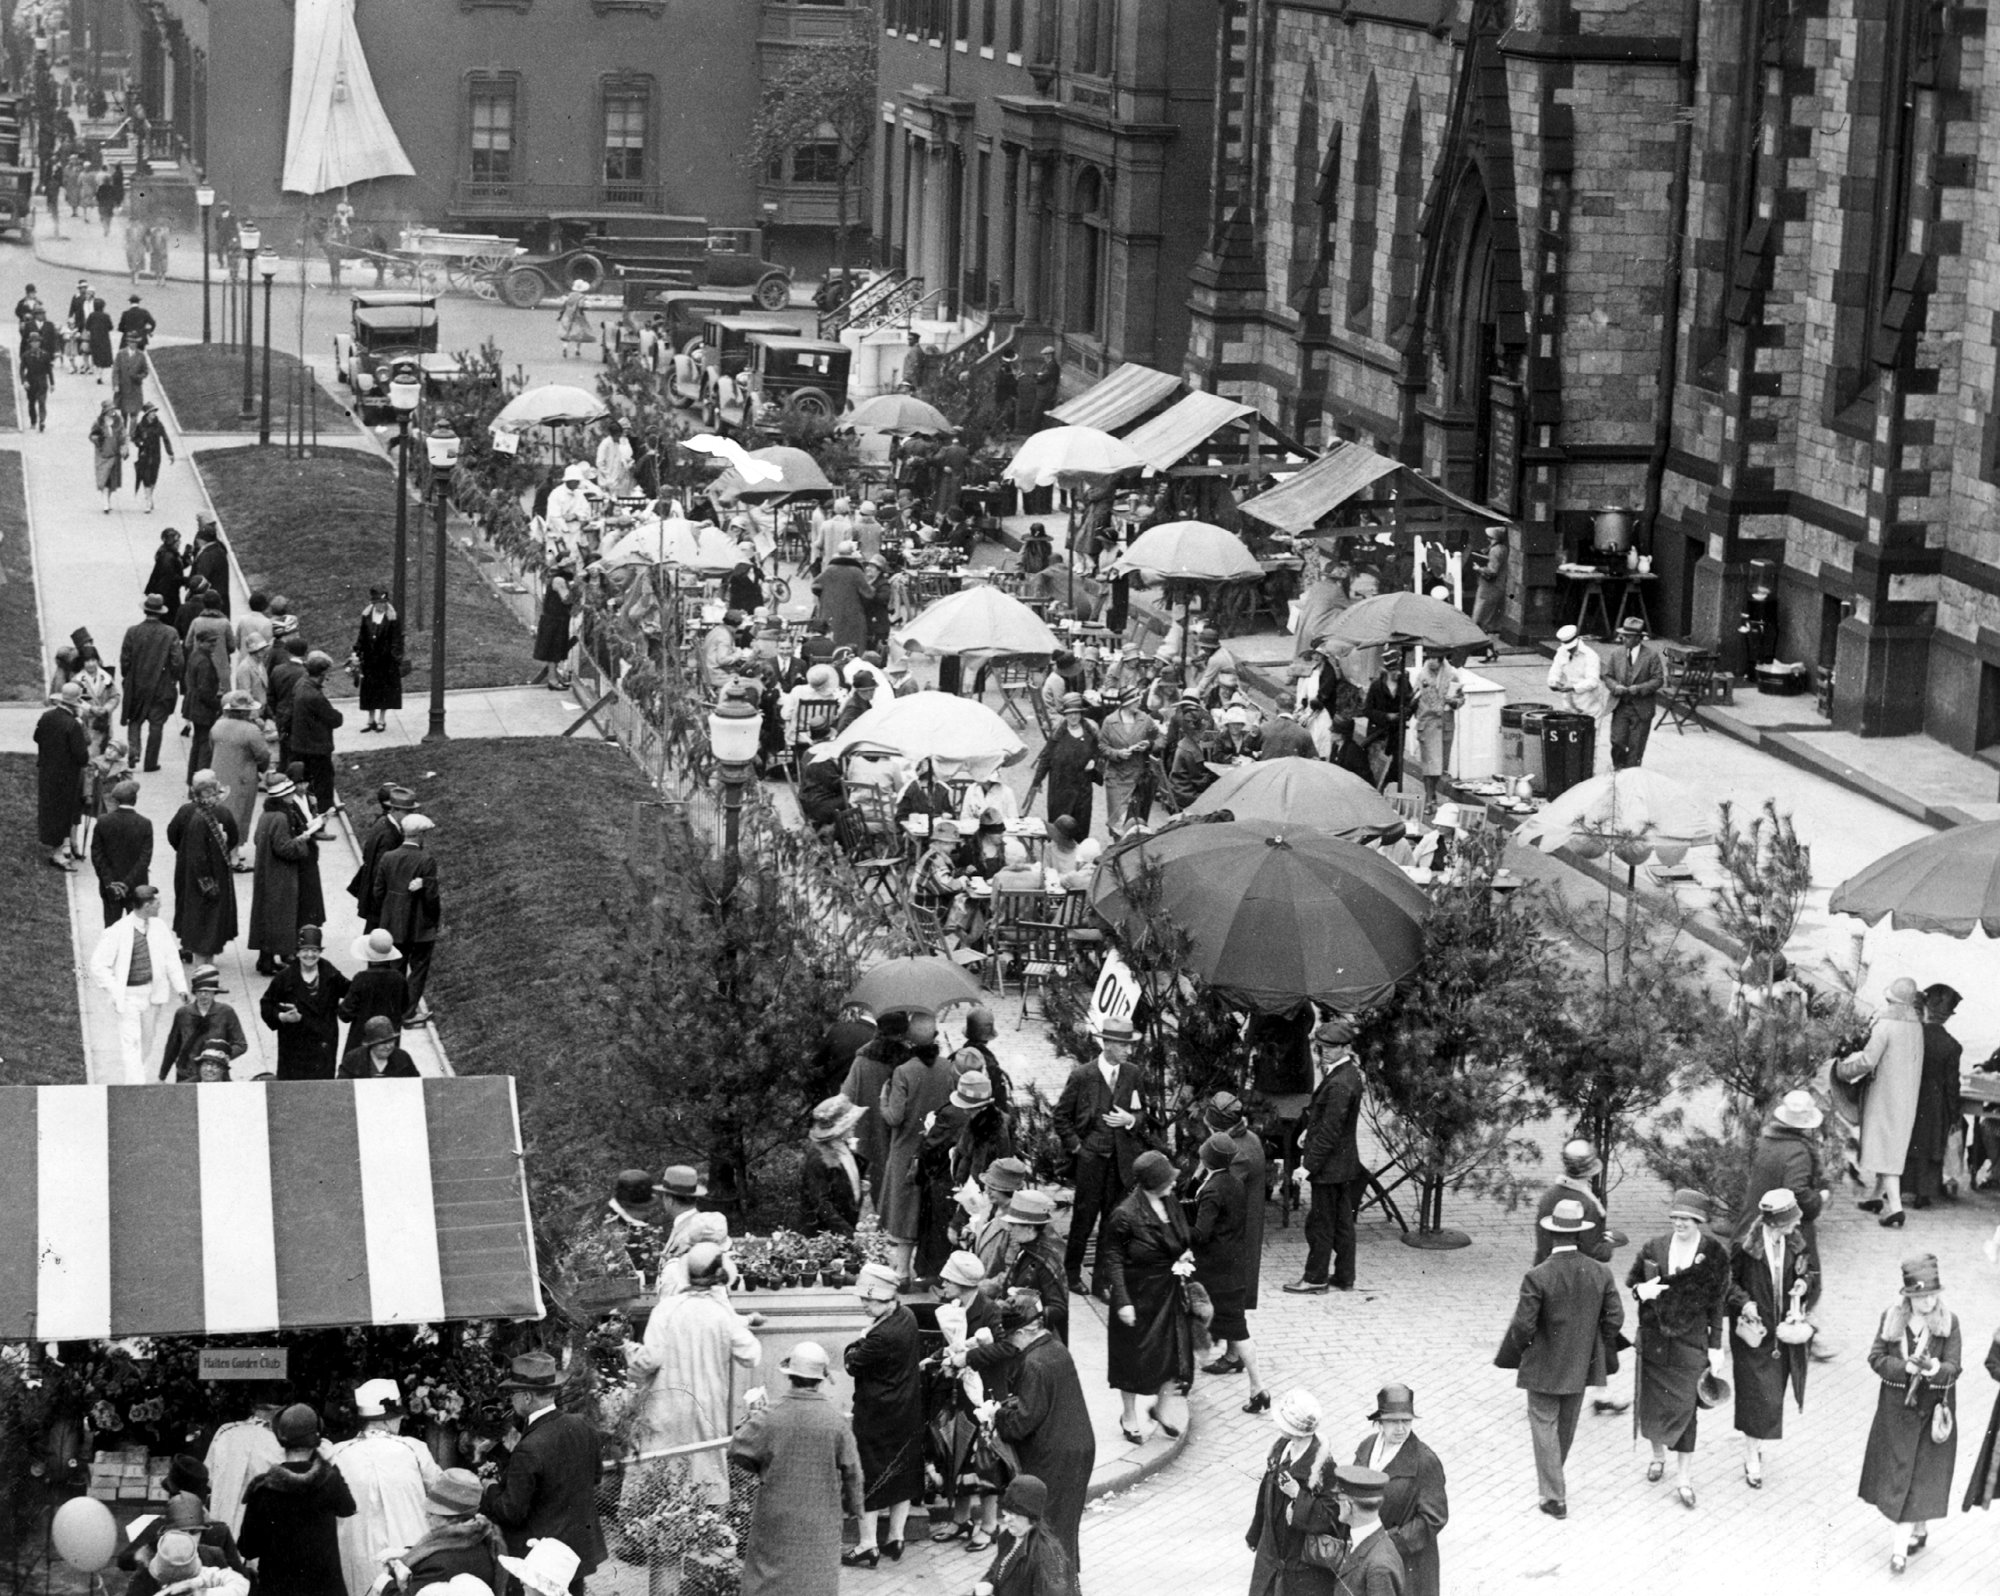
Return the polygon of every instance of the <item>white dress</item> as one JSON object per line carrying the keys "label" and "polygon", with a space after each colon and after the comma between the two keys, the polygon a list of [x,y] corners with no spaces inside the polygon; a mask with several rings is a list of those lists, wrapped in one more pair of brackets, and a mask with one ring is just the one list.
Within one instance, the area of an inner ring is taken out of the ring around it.
{"label": "white dress", "polygon": [[343,1573],[349,1596],[364,1596],[382,1570],[383,1553],[412,1545],[429,1531],[424,1490],[440,1472],[427,1446],[414,1438],[368,1431],[333,1448],[331,1456],[355,1500],[356,1512],[336,1521]]}
{"label": "white dress", "polygon": [[267,1421],[251,1419],[224,1424],[213,1436],[204,1461],[210,1477],[211,1515],[227,1524],[233,1536],[240,1534],[244,1513],[244,1494],[250,1482],[283,1461],[284,1453]]}

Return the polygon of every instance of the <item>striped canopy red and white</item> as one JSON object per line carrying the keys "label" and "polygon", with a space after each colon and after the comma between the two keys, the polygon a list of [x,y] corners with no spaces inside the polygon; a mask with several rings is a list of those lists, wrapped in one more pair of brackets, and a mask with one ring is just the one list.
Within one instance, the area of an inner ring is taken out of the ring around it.
{"label": "striped canopy red and white", "polygon": [[0,1340],[253,1332],[320,1326],[542,1315],[512,1079],[505,1076],[358,1081],[217,1083],[179,1086],[67,1086],[0,1088]]}

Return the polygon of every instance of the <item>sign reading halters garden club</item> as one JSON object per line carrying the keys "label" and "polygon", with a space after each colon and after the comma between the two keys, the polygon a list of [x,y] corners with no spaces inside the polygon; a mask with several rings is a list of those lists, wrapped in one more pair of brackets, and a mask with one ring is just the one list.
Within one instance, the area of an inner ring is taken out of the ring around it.
{"label": "sign reading halters garden club", "polygon": [[281,1381],[288,1378],[288,1349],[281,1347],[203,1348],[198,1354],[197,1378],[204,1381],[245,1380]]}

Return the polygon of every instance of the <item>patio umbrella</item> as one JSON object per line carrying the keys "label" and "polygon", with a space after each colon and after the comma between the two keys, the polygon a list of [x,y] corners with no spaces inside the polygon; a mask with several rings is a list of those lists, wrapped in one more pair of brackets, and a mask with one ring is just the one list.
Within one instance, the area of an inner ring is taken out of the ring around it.
{"label": "patio umbrella", "polygon": [[1465,615],[1448,603],[1415,593],[1399,592],[1370,597],[1348,607],[1321,629],[1320,636],[1341,639],[1363,648],[1395,643],[1413,643],[1440,650],[1480,646],[1487,641],[1486,634]]}
{"label": "patio umbrella", "polygon": [[801,495],[831,496],[835,490],[815,460],[803,450],[780,445],[750,451],[750,459],[765,461],[779,467],[779,478],[750,484],[733,467],[722,472],[711,485],[711,492],[721,498],[762,499]]}
{"label": "patio umbrella", "polygon": [[983,582],[940,598],[895,632],[895,640],[906,648],[918,648],[927,652],[984,658],[1014,655],[1050,655],[1060,646],[1051,630],[1034,611],[1017,599]]}
{"label": "patio umbrella", "polygon": [[915,1011],[933,1014],[956,1003],[977,1003],[984,992],[978,981],[948,959],[935,956],[914,956],[891,959],[865,972],[842,1001],[865,1008],[877,1016],[894,1011]]}
{"label": "patio umbrella", "polygon": [[666,564],[684,567],[705,575],[722,575],[731,572],[743,558],[734,539],[713,524],[672,518],[644,522],[625,532],[604,547],[601,558],[607,567]]}
{"label": "patio umbrella", "polygon": [[862,714],[831,745],[838,754],[854,751],[888,752],[908,757],[932,757],[941,774],[966,762],[997,759],[1009,765],[1027,752],[1021,740],[996,713],[978,701],[932,690],[897,697]]}
{"label": "patio umbrella", "polygon": [[1644,767],[1631,767],[1589,779],[1570,788],[1521,824],[1514,838],[1549,853],[1566,846],[1588,858],[1611,852],[1630,867],[1653,857],[1668,865],[1680,862],[1690,847],[1713,841],[1715,816],[1709,803],[1687,787]]}
{"label": "patio umbrella", "polygon": [[526,390],[509,401],[493,419],[492,426],[507,429],[543,425],[554,426],[595,421],[608,414],[606,404],[597,396],[570,385],[551,384]]}
{"label": "patio umbrella", "polygon": [[956,430],[947,417],[934,406],[912,395],[893,393],[877,395],[861,402],[837,421],[836,428],[841,431],[872,431],[896,434],[919,434],[948,435]]}
{"label": "patio umbrella", "polygon": [[1316,829],[1356,840],[1393,839],[1404,834],[1404,819],[1370,783],[1346,770],[1323,761],[1301,757],[1282,757],[1231,768],[1187,807],[1190,814],[1205,815],[1229,811],[1237,821]]}
{"label": "patio umbrella", "polygon": [[1119,847],[1100,865],[1090,893],[1097,912],[1128,936],[1142,929],[1143,913],[1130,897],[1150,866],[1158,867],[1159,909],[1192,939],[1187,969],[1218,992],[1260,1013],[1286,1013],[1308,998],[1351,1012],[1383,1002],[1421,963],[1428,898],[1384,857],[1329,833],[1238,821],[1181,824]]}
{"label": "patio umbrella", "polygon": [[1239,537],[1223,528],[1204,522],[1189,520],[1161,524],[1142,533],[1112,566],[1113,575],[1133,572],[1155,580],[1229,581],[1261,579],[1265,573]]}
{"label": "patio umbrella", "polygon": [[1105,480],[1143,467],[1144,462],[1129,446],[1100,429],[1085,427],[1057,427],[1039,431],[1025,440],[1003,474],[1023,490],[1052,485],[1071,487],[1093,480]]}
{"label": "patio umbrella", "polygon": [[1838,886],[1829,900],[1829,912],[1854,915],[1872,926],[1886,917],[1893,928],[1966,937],[1979,928],[1989,936],[2000,936],[2000,820],[1953,828],[1896,849]]}

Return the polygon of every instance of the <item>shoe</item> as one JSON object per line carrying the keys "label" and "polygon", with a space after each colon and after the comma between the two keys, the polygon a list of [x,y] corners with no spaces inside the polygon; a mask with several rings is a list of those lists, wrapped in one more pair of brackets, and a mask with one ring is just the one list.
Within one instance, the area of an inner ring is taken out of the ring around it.
{"label": "shoe", "polygon": [[1134,1445],[1145,1445],[1145,1438],[1142,1433],[1128,1426],[1121,1424],[1120,1431],[1125,1440]]}
{"label": "shoe", "polygon": [[1645,1477],[1648,1483],[1657,1483],[1663,1478],[1664,1470],[1664,1463],[1656,1460],[1648,1464]]}
{"label": "shoe", "polygon": [[1743,1469],[1746,1485],[1753,1490],[1762,1488],[1763,1482],[1761,1472],[1753,1472],[1749,1464],[1745,1462]]}
{"label": "shoe", "polygon": [[1080,1277],[1071,1276],[1066,1282],[1066,1288],[1069,1293],[1075,1295],[1089,1295],[1089,1289]]}
{"label": "shoe", "polygon": [[972,1523],[965,1521],[932,1531],[929,1538],[932,1543],[943,1544],[970,1537],[974,1532]]}
{"label": "shoe", "polygon": [[1226,1355],[1202,1366],[1202,1372],[1213,1375],[1225,1375],[1244,1372],[1244,1364],[1232,1355]]}
{"label": "shoe", "polygon": [[1886,1215],[1878,1220],[1878,1224],[1883,1228],[1903,1229],[1906,1221],[1906,1214],[1904,1210],[1899,1210],[1894,1213]]}
{"label": "shoe", "polygon": [[1284,1292],[1294,1294],[1326,1294],[1331,1288],[1329,1284],[1324,1282],[1316,1283],[1302,1280],[1286,1283],[1281,1288]]}
{"label": "shoe", "polygon": [[883,1543],[880,1548],[881,1553],[892,1561],[900,1561],[905,1545],[903,1538]]}
{"label": "shoe", "polygon": [[1549,1499],[1541,1502],[1539,1510],[1546,1515],[1559,1520],[1566,1519],[1567,1514],[1566,1503],[1559,1500]]}
{"label": "shoe", "polygon": [[1268,1411],[1271,1406],[1270,1393],[1266,1390],[1253,1393],[1242,1407],[1242,1411],[1248,1414],[1256,1414]]}
{"label": "shoe", "polygon": [[1884,1206],[1884,1199],[1880,1197],[1872,1197],[1867,1199],[1857,1201],[1856,1206],[1861,1211],[1871,1213],[1880,1213]]}
{"label": "shoe", "polygon": [[1155,1415],[1155,1421],[1160,1431],[1171,1439],[1178,1439],[1183,1433],[1181,1429],[1170,1425]]}
{"label": "shoe", "polygon": [[1918,1196],[1912,1198],[1909,1206],[1920,1211],[1929,1209],[1932,1205],[1932,1201],[1929,1197]]}
{"label": "shoe", "polygon": [[964,1550],[968,1553],[982,1553],[992,1548],[994,1537],[983,1530],[974,1533],[968,1540]]}
{"label": "shoe", "polygon": [[1892,1555],[1889,1562],[1891,1574],[1899,1575],[1906,1571],[1908,1564],[1908,1557],[1904,1555]]}
{"label": "shoe", "polygon": [[1683,1506],[1691,1510],[1696,1507],[1696,1494],[1693,1487],[1689,1485],[1683,1484],[1676,1487],[1675,1494]]}
{"label": "shoe", "polygon": [[1630,1398],[1600,1397],[1592,1400],[1592,1412],[1599,1415],[1617,1415],[1628,1411],[1630,1407]]}
{"label": "shoe", "polygon": [[1928,1532],[1924,1531],[1913,1535],[1908,1548],[1908,1555],[1914,1556],[1924,1550],[1928,1541]]}
{"label": "shoe", "polygon": [[843,1551],[839,1560],[842,1566],[873,1569],[878,1566],[880,1555],[878,1549],[872,1547],[865,1550],[858,1548]]}

